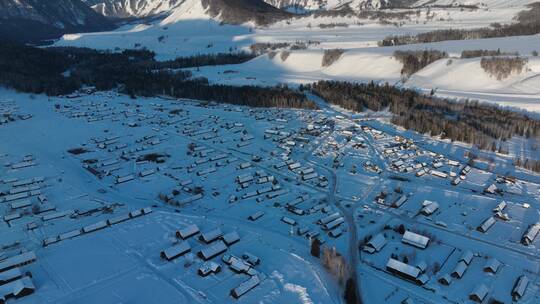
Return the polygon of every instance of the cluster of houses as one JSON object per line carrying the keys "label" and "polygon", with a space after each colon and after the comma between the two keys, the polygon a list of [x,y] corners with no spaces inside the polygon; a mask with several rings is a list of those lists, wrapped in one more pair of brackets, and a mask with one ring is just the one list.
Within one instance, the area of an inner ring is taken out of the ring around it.
{"label": "cluster of houses", "polygon": [[[457,280],[461,279],[471,264],[475,255],[472,251],[466,249],[462,254],[454,268],[451,272],[439,277],[438,282],[443,285],[448,286],[452,284],[453,280]],[[469,299],[476,302],[481,303],[486,299],[491,290],[486,283],[480,283],[472,289],[469,295]],[[522,275],[518,276],[512,289],[511,295],[515,302],[524,296],[528,283],[528,279],[526,276]],[[497,274],[504,265],[500,261],[495,258],[487,258],[482,268],[485,273]]]}
{"label": "cluster of houses", "polygon": [[9,225],[14,221],[20,219],[26,214],[42,215],[57,208],[54,205],[50,204],[42,191],[45,186],[45,178],[41,176],[21,179],[17,178],[5,178],[1,180],[2,189],[0,187],[0,203],[4,203],[8,207],[6,211],[7,213],[3,216],[3,220]]}
{"label": "cluster of houses", "polygon": [[[123,137],[115,135],[104,137],[94,138],[90,139],[95,146],[95,150],[84,147],[74,148],[67,151],[76,155],[81,154],[81,161],[84,168],[97,177],[101,179],[111,175],[114,184],[122,184],[139,178],[143,179],[152,176],[161,170],[159,165],[165,162],[169,156],[160,150],[159,145],[168,139],[153,134],[141,136],[133,142],[126,141]],[[137,169],[133,171],[133,166],[130,166],[130,162],[134,162]]]}
{"label": "cluster of houses", "polygon": [[77,94],[70,98],[69,102],[59,103],[55,104],[56,111],[66,117],[76,119],[83,119],[90,123],[105,121],[116,122],[121,123],[129,127],[139,127],[144,124],[159,126],[167,123],[160,115],[154,114],[163,112],[163,105],[156,103],[149,103],[149,106],[156,112],[152,114],[145,113],[142,108],[135,104],[127,103],[111,104],[104,100],[98,101],[83,101],[77,98],[81,96]]}
{"label": "cluster of houses", "polygon": [[[364,131],[370,134],[376,139],[384,139],[382,150],[384,157],[390,160],[392,165],[389,167],[397,172],[406,173],[413,173],[418,177],[429,175],[444,179],[451,178],[451,185],[457,185],[466,178],[471,169],[469,165],[462,166],[458,161],[447,159],[444,155],[420,149],[412,140],[399,136],[389,137],[384,132],[373,129],[369,127],[363,126]],[[461,166],[460,170],[456,169]]]}
{"label": "cluster of houses", "polygon": [[[425,285],[430,279],[426,272],[428,265],[424,261],[414,264],[408,264],[407,260],[401,261],[394,255],[388,259],[386,266],[386,270],[396,276],[419,285]],[[472,251],[468,250],[462,252],[460,257],[451,271],[447,273],[438,276],[437,282],[444,286],[450,286],[454,280],[461,280],[470,267],[476,255]],[[421,249],[425,249],[429,246],[430,238],[411,231],[405,231],[401,239],[402,243]],[[387,242],[385,235],[381,232],[372,237],[363,245],[362,250],[367,253],[372,254],[379,252],[386,246]],[[472,288],[468,296],[471,301],[483,303],[491,291],[490,284],[482,282]],[[513,300],[517,301],[525,295],[529,282],[529,278],[525,275],[517,275],[511,293]],[[495,258],[486,258],[482,267],[484,272],[493,275],[499,273],[504,266],[502,262]]]}
{"label": "cluster of houses", "polygon": [[243,194],[239,197],[242,199],[254,199],[258,202],[264,201],[264,198],[270,199],[274,199],[288,193],[288,189],[282,188],[277,179],[273,175],[269,175],[265,170],[258,170],[254,172],[250,171],[236,176],[235,181],[238,184],[237,191],[243,191]]}
{"label": "cluster of houses", "polygon": [[[296,235],[305,237],[311,240],[317,238],[320,242],[322,244],[326,242],[324,235],[327,235],[332,238],[339,238],[346,230],[345,218],[338,212],[334,212],[334,209],[326,203],[313,199],[312,200],[308,194],[303,194],[293,198],[286,203],[284,208],[292,214],[281,217],[281,222],[287,225],[291,226],[291,232],[295,226]],[[323,217],[319,217],[315,222],[318,226],[309,226],[304,224],[300,224],[294,217],[299,216],[315,216],[320,212]],[[250,215],[249,219],[253,221],[264,215],[263,211]],[[299,205],[307,205],[304,207]]]}
{"label": "cluster of houses", "polygon": [[[237,231],[224,232],[219,228],[201,231],[196,224],[190,224],[176,231],[175,235],[178,240],[176,243],[160,252],[160,257],[167,261],[172,261],[180,257],[191,253],[193,246],[202,246],[196,253],[197,257],[202,261],[197,271],[200,276],[203,277],[221,272],[223,267],[228,267],[233,273],[246,275],[250,278],[243,282],[238,286],[232,289],[230,294],[235,298],[239,298],[250,290],[257,286],[260,282],[261,273],[254,268],[261,263],[260,258],[249,252],[244,252],[239,258],[230,252],[230,248],[241,240]],[[215,259],[222,254],[221,262]]]}
{"label": "cluster of houses", "polygon": [[[452,179],[452,184],[457,185],[461,180],[465,179],[465,174],[458,175],[457,168],[455,171],[451,168],[456,168],[460,166],[459,162],[453,160],[447,159],[442,155],[430,151],[420,150],[414,145],[410,146],[406,146],[403,144],[398,144],[397,147],[387,148],[384,151],[384,155],[393,159],[390,167],[398,172],[407,173],[413,173],[418,177],[429,175],[443,179],[450,178]],[[405,150],[414,148],[414,151]],[[462,170],[468,167],[466,165]],[[444,168],[448,168],[443,171]]]}

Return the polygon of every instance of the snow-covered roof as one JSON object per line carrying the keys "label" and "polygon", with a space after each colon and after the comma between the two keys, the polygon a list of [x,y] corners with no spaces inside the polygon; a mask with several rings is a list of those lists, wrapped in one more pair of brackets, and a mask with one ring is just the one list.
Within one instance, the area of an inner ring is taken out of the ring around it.
{"label": "snow-covered roof", "polygon": [[439,204],[436,202],[430,202],[427,204],[425,204],[421,210],[421,213],[425,215],[430,215],[436,211],[439,207]]}
{"label": "snow-covered roof", "polygon": [[468,266],[465,262],[461,261],[460,260],[451,274],[452,276],[457,278],[461,278],[465,272],[467,270]]}
{"label": "snow-covered roof", "polygon": [[494,217],[488,217],[477,229],[477,230],[484,233],[488,231],[495,223],[495,221],[496,221]]}
{"label": "snow-covered roof", "polygon": [[407,277],[413,279],[417,279],[420,274],[420,270],[417,268],[413,266],[404,263],[398,260],[391,258],[390,258],[387,263],[386,268],[391,271],[399,273],[399,274]]}
{"label": "snow-covered roof", "polygon": [[22,276],[22,273],[20,269],[18,268],[14,268],[3,272],[0,272],[0,285],[4,284],[9,281],[11,281]]}
{"label": "snow-covered roof", "polygon": [[470,299],[474,301],[476,301],[480,303],[482,302],[489,292],[489,288],[484,284],[481,284],[475,288],[471,293],[469,296]]}
{"label": "snow-covered roof", "polygon": [[30,252],[26,252],[19,254],[19,255],[8,258],[1,262],[0,263],[0,271],[3,271],[11,269],[21,265],[27,264],[36,260],[37,258],[34,252],[32,251],[28,251]]}
{"label": "snow-covered roof", "polygon": [[494,258],[491,258],[487,260],[485,265],[484,266],[484,271],[489,272],[496,273],[501,265],[501,262]]}
{"label": "snow-covered roof", "polygon": [[255,287],[260,284],[260,279],[255,275],[246,281],[242,282],[239,286],[231,290],[231,295],[236,298],[240,297]]}
{"label": "snow-covered roof", "polygon": [[176,236],[183,239],[186,239],[200,232],[200,231],[197,225],[193,224],[192,224],[176,231]]}
{"label": "snow-covered roof", "polygon": [[402,238],[402,242],[419,248],[424,249],[426,248],[428,244],[430,239],[428,237],[409,231],[405,231],[405,232]]}
{"label": "snow-covered roof", "polygon": [[14,297],[18,297],[30,294],[36,289],[30,277],[23,277],[23,278],[16,280],[0,286],[0,303],[4,303],[7,298]]}
{"label": "snow-covered roof", "polygon": [[469,250],[468,250],[464,252],[463,253],[461,257],[460,257],[459,261],[462,261],[465,262],[468,266],[472,260],[474,256],[473,252]]}
{"label": "snow-covered roof", "polygon": [[222,240],[229,246],[239,241],[240,239],[240,237],[236,231],[233,231],[223,235]]}
{"label": "snow-covered roof", "polygon": [[223,241],[218,241],[207,247],[200,250],[199,252],[199,256],[205,260],[208,260],[226,251],[227,247]]}
{"label": "snow-covered roof", "polygon": [[202,233],[200,237],[201,240],[207,243],[210,243],[223,235],[223,232],[218,228]]}
{"label": "snow-covered roof", "polygon": [[531,225],[523,236],[522,239],[522,243],[526,245],[530,245],[534,240],[539,233],[540,231],[540,223],[536,223],[532,225]]}
{"label": "snow-covered roof", "polygon": [[188,242],[182,242],[174,246],[170,247],[166,249],[161,252],[161,257],[170,261],[171,260],[176,258],[190,251],[191,247]]}
{"label": "snow-covered roof", "polygon": [[372,237],[370,241],[364,247],[364,251],[367,251],[371,253],[380,251],[385,245],[387,243],[386,239],[382,233],[380,233]]}
{"label": "snow-covered roof", "polygon": [[520,298],[523,297],[529,282],[528,278],[524,275],[523,275],[518,278],[512,291],[512,295],[515,301],[516,300]]}

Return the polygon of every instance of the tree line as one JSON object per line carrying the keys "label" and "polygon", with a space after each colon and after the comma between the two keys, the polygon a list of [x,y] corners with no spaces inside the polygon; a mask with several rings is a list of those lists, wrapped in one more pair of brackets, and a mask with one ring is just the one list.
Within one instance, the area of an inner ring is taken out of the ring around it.
{"label": "tree line", "polygon": [[[213,85],[204,78],[193,78],[189,71],[170,71],[171,64],[162,69],[156,69],[164,64],[155,61],[153,52],[142,50],[128,50],[121,52],[110,52],[81,48],[49,48],[41,49],[23,45],[4,42],[0,44],[0,84],[18,91],[30,93],[42,93],[55,96],[68,94],[80,89],[83,85],[94,86],[99,90],[117,89],[132,96],[146,96],[167,95],[180,98],[188,98],[259,107],[277,107],[314,108],[317,107],[302,94],[286,87],[270,87]],[[198,65],[214,62],[223,62],[217,57],[209,56],[180,59],[174,63],[178,66],[187,67],[192,64]],[[233,60],[231,56],[224,60]]]}
{"label": "tree line", "polygon": [[461,58],[463,59],[474,58],[492,56],[503,56],[501,55],[510,56],[517,56],[520,54],[516,52],[503,52],[502,53],[500,49],[494,50],[485,50],[480,49],[476,50],[463,50],[461,54]]}
{"label": "tree line", "polygon": [[414,90],[395,87],[388,84],[378,85],[372,82],[368,83],[354,83],[334,81],[320,81],[314,84],[301,87],[310,90],[315,94],[331,103],[347,109],[360,112],[368,109],[374,111],[388,110],[393,114],[392,123],[421,133],[457,141],[473,144],[484,150],[498,151],[502,150],[502,143],[514,136],[522,136],[527,138],[540,136],[540,121],[531,118],[525,114],[515,112],[495,106],[472,101],[456,102],[422,94]]}
{"label": "tree line", "polygon": [[198,54],[193,56],[181,57],[171,60],[159,62],[151,59],[147,64],[148,67],[154,69],[176,69],[196,67],[221,65],[232,64],[239,64],[250,60],[256,57],[255,53],[243,52],[238,52],[234,53],[228,53],[206,54]]}
{"label": "tree line", "polygon": [[472,29],[448,29],[431,31],[414,35],[395,35],[389,36],[378,42],[378,46],[389,46],[446,41],[451,40],[465,40],[503,37],[529,35],[535,35],[540,33],[540,18],[537,17],[540,15],[540,1],[529,5],[529,10],[520,12],[516,18],[518,22],[515,23],[502,25],[497,23],[491,25],[491,27],[487,27]]}

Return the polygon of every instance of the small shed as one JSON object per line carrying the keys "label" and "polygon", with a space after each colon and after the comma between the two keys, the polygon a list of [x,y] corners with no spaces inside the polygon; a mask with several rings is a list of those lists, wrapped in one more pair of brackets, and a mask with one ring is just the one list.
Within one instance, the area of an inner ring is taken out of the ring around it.
{"label": "small shed", "polygon": [[485,272],[496,273],[502,264],[501,263],[501,262],[494,258],[489,258],[484,266],[484,270]]}
{"label": "small shed", "polygon": [[517,279],[513,289],[511,293],[512,295],[513,300],[516,301],[523,297],[524,295],[529,282],[528,278],[526,276],[522,275]]}
{"label": "small shed", "polygon": [[496,220],[495,219],[494,217],[489,217],[484,222],[483,221],[481,225],[477,227],[477,230],[483,233],[485,233],[494,225]]}
{"label": "small shed", "polygon": [[473,301],[480,303],[484,300],[489,292],[489,291],[488,287],[484,284],[481,284],[475,288],[469,296],[469,300],[470,299]]}
{"label": "small shed", "polygon": [[452,281],[452,277],[448,274],[445,274],[445,275],[439,278],[438,282],[444,285],[448,286],[450,285]]}
{"label": "small shed", "polygon": [[473,252],[469,250],[468,250],[463,253],[458,262],[461,261],[465,262],[465,264],[470,265],[471,262],[474,256]]}
{"label": "small shed", "polygon": [[465,262],[461,261],[460,260],[453,271],[452,271],[451,275],[452,277],[460,279],[464,274],[468,267],[468,266]]}

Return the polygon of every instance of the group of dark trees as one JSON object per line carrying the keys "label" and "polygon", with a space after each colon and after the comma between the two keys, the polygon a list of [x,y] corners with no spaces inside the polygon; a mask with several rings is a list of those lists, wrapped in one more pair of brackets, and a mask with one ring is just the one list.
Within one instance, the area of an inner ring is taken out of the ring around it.
{"label": "group of dark trees", "polygon": [[[518,57],[516,53],[505,53],[498,50],[464,50],[461,54],[461,58],[472,58],[481,57],[481,67],[491,76],[501,80],[506,78],[513,73],[518,74],[522,72],[527,62],[527,58]],[[402,77],[406,79],[428,65],[440,59],[447,58],[448,53],[436,50],[395,50],[393,56],[404,65],[401,71]]]}
{"label": "group of dark trees", "polygon": [[329,29],[339,27],[348,27],[348,24],[346,23],[337,23],[333,22],[335,23],[322,23],[317,26],[322,29]]}
{"label": "group of dark trees", "polygon": [[540,121],[531,118],[525,114],[509,111],[496,106],[467,101],[463,102],[456,102],[422,94],[414,90],[398,88],[387,84],[383,85],[378,85],[372,82],[360,84],[334,81],[318,81],[320,82],[305,87],[329,102],[350,110],[359,111],[369,110],[378,111],[387,109],[393,114],[392,123],[422,133],[472,144],[486,150],[499,151],[502,143],[514,136],[533,137],[540,137]]}
{"label": "group of dark trees", "polygon": [[513,73],[518,74],[522,72],[528,60],[527,58],[517,57],[483,57],[480,62],[482,69],[491,76],[495,77],[499,80],[505,79]]}
{"label": "group of dark trees", "polygon": [[21,92],[36,93],[44,93],[48,95],[62,95],[71,93],[79,89],[84,85],[94,86],[99,90],[117,89],[132,96],[146,96],[167,95],[180,98],[188,98],[251,106],[272,107],[316,108],[314,104],[306,99],[304,95],[286,87],[271,87],[267,88],[252,86],[241,87],[209,84],[206,78],[193,78],[189,71],[169,71],[173,67],[183,67],[196,66],[234,60],[238,58],[207,55],[190,58],[183,58],[167,63],[160,63],[154,60],[154,53],[143,50],[127,50],[120,53],[106,52],[82,48],[49,48],[41,49],[18,44],[0,43],[0,85],[13,88]]}
{"label": "group of dark trees", "polygon": [[516,158],[514,161],[514,165],[524,168],[528,170],[536,172],[540,172],[540,160],[531,159],[527,158]]}
{"label": "group of dark trees", "polygon": [[430,64],[440,59],[449,57],[447,53],[436,50],[418,50],[420,51],[409,50],[405,51],[397,50],[394,53],[394,57],[402,63],[403,67],[400,74],[404,77],[408,77],[413,74]]}
{"label": "group of dark trees", "polygon": [[345,51],[342,49],[325,49],[324,52],[322,60],[322,67],[326,67],[331,65],[340,58]]}
{"label": "group of dark trees", "polygon": [[514,36],[529,35],[535,35],[540,33],[540,18],[538,18],[540,11],[540,1],[529,5],[529,10],[520,12],[517,17],[518,22],[504,25],[498,24],[494,24],[490,27],[486,27],[473,29],[452,29],[436,30],[415,35],[395,35],[384,38],[382,41],[379,41],[379,46],[388,46],[421,43],[427,43],[451,40],[463,40]]}
{"label": "group of dark trees", "polygon": [[161,61],[150,60],[147,65],[149,68],[156,69],[177,69],[195,67],[210,66],[232,64],[239,64],[255,58],[255,54],[247,52],[239,52],[235,53],[228,53],[206,54],[202,54],[186,57],[179,57],[173,60]]}
{"label": "group of dark trees", "polygon": [[[335,272],[338,274],[345,275],[348,273],[344,271],[345,262],[342,256],[337,253],[334,248],[333,250],[328,250],[330,249],[324,247],[321,249],[322,244],[318,238],[314,238],[311,243],[311,247],[310,251],[312,256],[317,258],[321,258],[321,251],[323,252],[322,262],[325,267],[331,271],[339,269],[340,270]],[[356,292],[357,286],[355,279],[349,276],[345,283],[344,298],[348,304],[358,304],[357,291]],[[338,277],[339,281],[342,279]]]}
{"label": "group of dark trees", "polygon": [[481,49],[477,50],[463,50],[461,54],[461,58],[463,59],[474,58],[482,57],[495,56],[516,56],[520,55],[516,52],[516,53],[507,52],[503,52],[502,53],[500,49],[494,50],[484,50]]}

